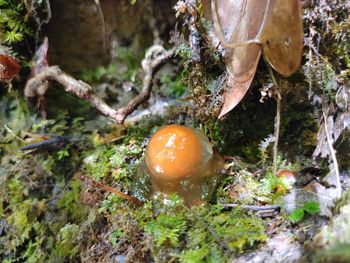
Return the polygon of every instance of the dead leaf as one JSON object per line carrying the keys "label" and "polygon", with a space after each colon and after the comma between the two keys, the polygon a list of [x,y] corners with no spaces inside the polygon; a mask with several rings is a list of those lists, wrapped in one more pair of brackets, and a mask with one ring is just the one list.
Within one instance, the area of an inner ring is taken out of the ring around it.
{"label": "dead leaf", "polygon": [[[225,39],[225,42],[229,42],[232,36],[234,31],[236,30],[239,25],[246,8],[247,0],[218,0],[216,6],[211,7],[217,9],[217,16],[212,14],[212,18],[214,22],[214,26],[218,26],[215,28],[217,34],[221,34],[219,38]],[[212,4],[216,4],[213,1]]]}
{"label": "dead leaf", "polygon": [[274,0],[270,0],[267,9],[267,13],[266,22],[263,26],[263,30],[259,39],[263,47],[263,53],[270,65],[279,73],[285,76],[289,76],[296,71],[300,64],[302,55],[303,43],[303,31],[301,15],[301,8],[299,0],[290,0],[286,1]]}
{"label": "dead leaf", "polygon": [[254,74],[252,74],[251,78],[246,81],[247,82],[241,83],[235,81],[235,79],[230,76],[227,82],[227,84],[230,88],[224,92],[224,102],[222,107],[218,118],[220,118],[230,111],[239,104],[239,103],[243,98],[249,89],[250,86],[254,76]]}
{"label": "dead leaf", "polygon": [[218,118],[220,118],[235,107],[242,99],[248,90],[254,77],[262,48],[267,60],[276,71],[285,76],[291,75],[299,66],[301,59],[303,43],[303,34],[301,16],[301,8],[298,0],[285,1],[269,0],[211,0],[212,18],[217,37],[220,39],[222,45],[227,48],[225,56],[225,60],[226,68],[230,76],[228,83],[230,87],[224,94],[224,103]]}
{"label": "dead leaf", "polygon": [[[224,33],[224,40],[229,39],[228,44],[243,43],[250,39],[254,39],[259,32],[265,13],[266,0],[254,1],[255,0],[235,1],[226,1],[220,0],[217,4],[218,15],[216,19]],[[227,84],[229,87],[224,96],[224,103],[218,118],[220,118],[235,107],[243,98],[248,91],[256,71],[261,52],[261,46],[258,44],[250,44],[248,45],[242,45],[231,49],[227,49],[225,56],[226,58],[226,68],[230,76]]]}
{"label": "dead leaf", "polygon": [[0,80],[4,80],[7,81],[12,80],[13,77],[18,73],[21,68],[16,59],[11,56],[6,55],[4,54],[0,54]]}

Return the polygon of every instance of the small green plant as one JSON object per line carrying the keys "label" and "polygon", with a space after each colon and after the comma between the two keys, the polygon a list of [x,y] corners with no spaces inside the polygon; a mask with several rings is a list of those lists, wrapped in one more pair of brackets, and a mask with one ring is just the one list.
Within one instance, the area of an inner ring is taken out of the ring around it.
{"label": "small green plant", "polygon": [[[3,54],[3,50],[4,46],[11,48],[7,50],[11,52],[14,50],[13,54],[19,53],[23,53],[23,47],[22,45],[25,40],[27,46],[33,39],[35,30],[38,25],[40,20],[46,19],[40,16],[48,13],[47,6],[50,5],[45,2],[47,1],[39,0],[28,0],[24,1],[20,0],[0,0],[0,50]],[[28,63],[23,60],[24,64]],[[36,23],[33,23],[34,19]],[[17,48],[22,47],[22,49]]]}
{"label": "small green plant", "polygon": [[69,153],[68,149],[63,149],[57,152],[57,156],[58,160],[61,160],[67,157],[69,157]]}
{"label": "small green plant", "polygon": [[119,47],[117,51],[117,63],[112,63],[106,66],[100,66],[93,70],[85,70],[81,75],[82,80],[91,83],[97,83],[101,81],[101,80],[108,81],[120,82],[121,83],[125,81],[133,81],[138,70],[140,69],[141,61],[143,54],[142,52],[135,52],[132,48]]}
{"label": "small green plant", "polygon": [[60,229],[59,238],[59,239],[53,252],[54,256],[62,258],[66,257],[71,258],[77,254],[79,248],[78,244],[78,240],[77,236],[79,232],[79,226],[75,224],[71,224],[69,223],[64,226],[64,227]]}
{"label": "small green plant", "polygon": [[275,175],[271,171],[267,173],[267,174],[262,180],[262,184],[264,189],[271,194],[272,194],[272,199],[277,198],[282,195],[285,195],[290,190],[292,186],[290,181],[285,177],[279,177]]}
{"label": "small green plant", "polygon": [[182,44],[176,49],[176,53],[175,54],[185,59],[191,59],[192,55],[192,49],[186,44]]}
{"label": "small green plant", "polygon": [[61,209],[65,209],[69,216],[76,221],[82,221],[85,217],[87,213],[87,209],[80,203],[80,196],[81,182],[77,180],[72,180],[69,185],[70,189],[70,191],[68,191],[59,199],[57,203],[57,207]]}
{"label": "small green plant", "polygon": [[31,35],[32,31],[27,25],[24,17],[27,11],[23,1],[13,0],[0,0],[0,10],[1,8],[0,17],[0,44],[13,44],[22,41],[26,35]]}
{"label": "small green plant", "polygon": [[192,263],[205,262],[205,259],[209,253],[210,252],[208,248],[202,248],[200,249],[192,249],[186,250],[181,253],[182,254],[178,256],[180,260],[180,262],[187,263]]}
{"label": "small green plant", "polygon": [[180,77],[173,79],[170,78],[168,73],[164,72],[161,76],[160,78],[160,82],[164,85],[165,85],[165,92],[164,90],[165,95],[179,97],[184,94],[186,90],[186,86],[181,83],[181,81]]}
{"label": "small green plant", "polygon": [[109,237],[109,241],[111,242],[113,247],[115,247],[117,244],[120,238],[123,234],[123,231],[121,229],[117,229],[115,230],[111,233]]}
{"label": "small green plant", "polygon": [[[229,254],[233,255],[241,252],[245,249],[253,246],[258,243],[266,240],[266,236],[264,232],[264,222],[260,219],[253,216],[246,215],[243,211],[238,208],[228,211],[219,205],[214,205],[196,206],[189,208],[185,207],[182,201],[176,195],[172,195],[166,201],[156,198],[153,201],[153,207],[150,202],[146,204],[141,211],[137,213],[137,219],[144,228],[145,232],[151,237],[153,249],[152,250],[156,259],[163,254],[170,252],[171,256],[180,260],[180,262],[222,262]],[[174,252],[179,250],[183,252]]]}
{"label": "small green plant", "polygon": [[186,228],[186,224],[185,217],[183,213],[176,214],[160,214],[156,219],[151,221],[145,225],[145,231],[153,237],[155,241],[155,243],[158,248],[162,245],[168,242],[174,247],[178,245],[180,236],[185,232]]}
{"label": "small green plant", "polygon": [[311,202],[305,202],[302,208],[298,208],[292,211],[288,218],[292,223],[296,223],[301,221],[305,216],[306,213],[310,215],[315,215],[319,213],[320,211],[320,205],[319,203],[314,201],[309,201]]}

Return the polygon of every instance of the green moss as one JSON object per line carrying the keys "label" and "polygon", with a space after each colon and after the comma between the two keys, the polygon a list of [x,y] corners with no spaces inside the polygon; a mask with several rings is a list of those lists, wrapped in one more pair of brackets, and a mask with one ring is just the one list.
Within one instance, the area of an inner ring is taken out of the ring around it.
{"label": "green moss", "polygon": [[87,214],[87,209],[81,204],[80,200],[81,186],[81,182],[76,180],[72,180],[69,184],[69,191],[65,192],[63,196],[58,200],[57,205],[58,209],[63,209],[67,214],[68,212],[68,218],[70,218],[74,221],[76,222],[80,222],[84,221],[85,217]]}
{"label": "green moss", "polygon": [[160,79],[161,84],[165,86],[165,90],[163,92],[165,96],[169,97],[173,97],[177,98],[182,96],[183,95],[184,95],[187,90],[187,88],[182,82],[182,77],[180,74],[174,79],[171,78],[167,72],[163,72],[163,74],[161,74]]}
{"label": "green moss", "polygon": [[[54,134],[67,134],[66,123],[66,116],[53,120],[42,121],[28,111],[27,107],[23,100],[14,92],[2,97],[0,101],[1,108],[0,117],[7,125],[8,129],[1,125],[0,130],[1,147],[0,162],[0,171],[2,175],[0,181],[1,194],[0,199],[1,224],[5,224],[6,228],[0,238],[0,260],[10,262],[14,261],[39,262],[49,261],[57,243],[53,240],[61,240],[61,234],[60,229],[69,223],[79,223],[84,220],[86,211],[80,201],[80,184],[76,181],[68,183],[78,164],[77,154],[71,149],[67,149],[70,155],[61,158],[53,152],[39,152],[35,154],[24,154],[17,149],[23,145],[20,139],[27,139],[24,132]],[[72,255],[75,250],[74,247],[68,248],[71,244],[65,245],[69,251],[62,259]]]}
{"label": "green moss", "polygon": [[[165,199],[161,196],[156,196],[144,205],[142,209],[133,206],[113,194],[101,194],[96,197],[94,193],[102,193],[96,186],[84,184],[71,177],[73,171],[82,164],[81,169],[85,175],[122,191],[132,190],[137,168],[142,159],[145,147],[145,139],[164,123],[162,119],[152,119],[117,132],[118,136],[126,136],[123,140],[116,143],[104,144],[103,138],[115,133],[115,129],[106,129],[89,135],[95,143],[86,145],[83,152],[77,145],[67,149],[70,155],[63,158],[58,154],[41,153],[37,156],[29,155],[15,161],[15,167],[25,160],[40,167],[33,177],[35,183],[49,184],[39,190],[30,188],[31,184],[19,175],[29,171],[23,171],[16,177],[9,174],[5,185],[11,201],[8,205],[2,200],[2,211],[12,211],[4,215],[5,219],[15,229],[3,239],[4,250],[13,251],[2,259],[12,260],[21,257],[30,262],[54,260],[59,261],[78,259],[80,253],[89,253],[86,244],[94,244],[98,242],[95,237],[103,230],[102,236],[107,237],[104,250],[114,249],[126,253],[125,249],[131,246],[140,253],[136,258],[144,260],[143,251],[149,251],[155,261],[177,260],[183,262],[222,262],[266,240],[264,221],[251,215],[247,215],[238,209],[226,210],[219,206],[210,204],[189,208],[183,205],[182,200],[175,195]],[[75,122],[63,114],[60,119],[48,121],[34,120],[25,128],[37,132],[45,132],[65,135],[70,132],[66,125]],[[89,219],[88,210],[81,202],[81,195],[87,195],[94,200],[92,206],[100,208],[95,212],[90,209],[90,214],[96,213],[93,219]],[[212,127],[206,126],[206,132],[219,140],[220,134],[217,124]],[[247,187],[254,188],[253,195],[258,195],[258,189],[262,185],[255,181],[247,180]],[[78,131],[85,132],[84,121],[77,119],[74,134]],[[18,104],[8,112],[24,116],[31,116],[29,112],[17,110]],[[226,191],[218,191],[212,199],[227,198]],[[98,217],[104,218],[103,225],[93,226]],[[14,136],[8,138],[10,143],[16,143]],[[80,243],[80,238],[86,235],[90,237]],[[226,183],[233,183],[233,177],[228,177]],[[251,174],[246,174],[246,178],[252,178]]]}
{"label": "green moss", "polygon": [[111,168],[110,157],[113,155],[114,151],[110,146],[106,146],[104,145],[100,147],[99,147],[89,154],[89,152],[86,153],[87,156],[85,157],[84,162],[85,163],[84,168],[85,174],[92,177],[94,179],[99,180],[107,176],[110,172]]}
{"label": "green moss", "polygon": [[134,79],[137,72],[140,68],[141,60],[143,56],[143,52],[137,51],[131,48],[123,47],[118,47],[117,54],[116,63],[112,63],[106,66],[100,66],[93,70],[87,70],[82,73],[80,77],[84,81],[88,83],[98,83],[102,81],[113,81],[117,83],[128,81]]}
{"label": "green moss", "polygon": [[95,149],[91,152],[85,152],[86,156],[84,160],[84,170],[86,175],[90,176],[94,179],[99,181],[105,179],[111,174],[115,182],[118,182],[122,180],[127,181],[131,178],[136,171],[136,168],[140,162],[140,158],[143,150],[139,143],[134,143],[130,144],[113,146],[102,145]]}
{"label": "green moss", "polygon": [[312,262],[317,263],[317,262],[334,263],[346,263],[350,261],[350,244],[342,244],[320,252],[314,257]]}
{"label": "green moss", "polygon": [[[216,205],[206,205],[189,208],[185,207],[180,199],[175,195],[169,198],[166,202],[158,203],[148,204],[144,206],[143,211],[137,214],[138,221],[144,227],[145,231],[151,238],[152,243],[150,245],[156,260],[164,260],[164,257],[169,251],[173,257],[177,258],[182,262],[222,262],[237,254],[241,253],[244,249],[249,248],[260,242],[264,242],[267,238],[264,230],[266,225],[262,220],[255,217],[247,215],[239,209],[225,210],[220,206]],[[151,215],[155,208],[157,212],[156,216]],[[183,251],[180,253],[175,251]]]}
{"label": "green moss", "polygon": [[71,258],[75,256],[78,252],[79,246],[78,244],[79,226],[75,224],[71,224],[69,223],[62,228],[61,227],[58,237],[57,243],[54,249],[53,250],[52,257],[58,259],[58,260],[62,260],[66,258]]}
{"label": "green moss", "polygon": [[168,213],[170,214],[162,214],[158,215],[155,219],[150,221],[145,224],[145,229],[146,233],[150,234],[154,240],[156,248],[160,248],[163,245],[169,244],[174,247],[178,245],[180,236],[186,231],[186,225],[185,218],[183,213],[178,213],[174,214]]}
{"label": "green moss", "polygon": [[27,36],[33,34],[32,30],[26,23],[27,16],[29,11],[23,2],[24,1],[13,0],[7,1],[9,0],[0,0],[0,7],[1,10],[0,15],[0,44],[13,44],[21,41]]}
{"label": "green moss", "polygon": [[176,54],[177,55],[183,58],[184,59],[188,60],[192,58],[192,49],[186,44],[184,43],[180,45],[179,46],[176,50],[175,52]]}

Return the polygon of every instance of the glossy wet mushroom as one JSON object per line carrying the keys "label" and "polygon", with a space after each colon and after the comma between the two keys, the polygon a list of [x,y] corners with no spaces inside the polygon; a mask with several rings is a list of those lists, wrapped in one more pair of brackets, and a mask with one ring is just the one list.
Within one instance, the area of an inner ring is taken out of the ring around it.
{"label": "glossy wet mushroom", "polygon": [[151,183],[149,194],[151,195],[157,192],[161,192],[167,194],[176,193],[183,198],[187,205],[191,205],[199,203],[209,198],[216,185],[218,175],[223,167],[224,163],[220,155],[215,152],[212,145],[204,134],[199,130],[184,126],[174,124],[165,126],[157,131],[151,138],[147,146],[145,160],[140,167],[138,173],[138,178],[149,178]]}

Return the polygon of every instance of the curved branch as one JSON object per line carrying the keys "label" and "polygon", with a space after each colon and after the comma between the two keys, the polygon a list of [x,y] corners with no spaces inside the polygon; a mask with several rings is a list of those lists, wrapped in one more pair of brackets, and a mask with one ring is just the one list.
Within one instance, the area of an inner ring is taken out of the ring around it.
{"label": "curved branch", "polygon": [[25,87],[25,96],[28,97],[43,96],[46,91],[40,88],[47,84],[47,81],[55,81],[62,85],[67,92],[74,94],[80,98],[89,101],[93,107],[94,107],[106,116],[118,123],[123,123],[126,117],[136,110],[136,108],[149,98],[152,89],[154,76],[161,67],[163,65],[173,57],[175,53],[175,48],[166,51],[163,47],[157,45],[150,48],[142,62],[142,66],[145,73],[142,89],[139,95],[134,98],[124,106],[118,109],[113,109],[94,93],[91,87],[87,83],[75,79],[67,74],[57,66],[51,66],[44,70],[33,78],[29,79]]}

